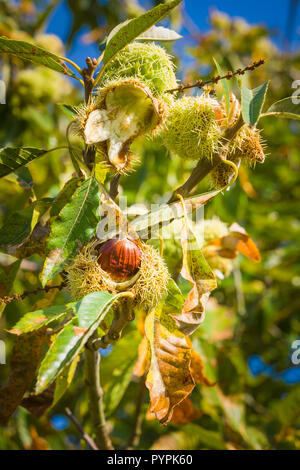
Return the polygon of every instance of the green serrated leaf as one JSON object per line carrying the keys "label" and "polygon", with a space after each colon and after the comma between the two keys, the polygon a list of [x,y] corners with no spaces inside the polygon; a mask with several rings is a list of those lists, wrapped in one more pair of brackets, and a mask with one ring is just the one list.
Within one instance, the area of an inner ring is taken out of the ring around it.
{"label": "green serrated leaf", "polygon": [[34,186],[34,182],[32,178],[32,176],[28,168],[24,166],[17,170],[7,178],[11,179],[9,180],[15,180],[23,189],[28,190],[32,189]]}
{"label": "green serrated leaf", "polygon": [[267,116],[272,116],[284,118],[289,118],[299,120],[300,118],[300,102],[298,103],[292,102],[298,98],[293,97],[288,97],[274,103],[265,113],[261,114],[260,118]]}
{"label": "green serrated leaf", "polygon": [[[226,113],[227,117],[229,115],[230,101],[230,89],[228,80],[224,79],[221,80],[224,92],[226,107]],[[223,76],[224,74],[222,69],[215,58],[213,58],[214,61],[219,75]]]}
{"label": "green serrated leaf", "polygon": [[118,52],[152,26],[163,18],[175,7],[180,4],[182,0],[174,0],[165,4],[161,4],[149,11],[125,24],[111,38],[106,47],[103,59],[103,64],[106,65]]}
{"label": "green serrated leaf", "polygon": [[[170,29],[160,26],[152,26],[144,32],[134,39],[142,41],[172,41],[177,40],[183,38],[178,33]],[[106,41],[107,45],[110,41],[121,28],[133,21],[132,19],[123,22],[116,26],[110,33]]]}
{"label": "green serrated leaf", "polygon": [[74,254],[80,245],[90,240],[95,234],[98,221],[97,211],[99,206],[100,198],[99,190],[97,182],[93,175],[79,186],[73,195],[69,203],[65,205],[51,226],[51,232],[48,240],[47,247],[48,256],[45,262],[42,277],[43,286],[57,274],[58,274],[67,262],[70,256]]}
{"label": "green serrated leaf", "polygon": [[269,80],[262,85],[252,90],[247,88],[242,81],[241,84],[241,97],[242,115],[245,122],[250,125],[254,126],[258,120],[263,106],[268,86]]}
{"label": "green serrated leaf", "polygon": [[40,149],[28,147],[21,147],[15,148],[8,147],[0,149],[0,177],[5,176],[32,161],[37,158],[38,158],[47,153],[47,150]]}
{"label": "green serrated leaf", "polygon": [[11,331],[12,333],[19,334],[25,333],[36,330],[42,327],[47,325],[65,315],[72,310],[76,303],[69,304],[60,306],[52,306],[45,309],[40,309],[26,314],[16,323]]}
{"label": "green serrated leaf", "polygon": [[88,339],[97,328],[99,324],[105,317],[114,302],[121,294],[113,295],[106,292],[95,292],[89,294],[79,301],[75,303],[74,307],[75,317],[55,338],[44,358],[40,367],[36,387],[36,393],[40,393],[48,387],[71,361],[79,354],[82,348]]}
{"label": "green serrated leaf", "polygon": [[56,55],[44,49],[33,44],[28,43],[24,41],[20,41],[9,39],[5,37],[0,37],[0,53],[11,54],[15,55],[25,60],[28,60],[38,65],[43,65],[51,69],[73,78],[75,75],[60,58]]}
{"label": "green serrated leaf", "polygon": [[53,400],[52,407],[60,400],[67,390],[71,384],[73,380],[79,360],[80,356],[78,354],[73,361],[66,367],[64,369],[62,373],[57,377]]}
{"label": "green serrated leaf", "polygon": [[60,212],[63,208],[69,201],[78,187],[80,182],[83,180],[79,179],[81,178],[75,177],[67,181],[62,189],[58,194],[54,200],[50,210],[50,216],[53,217],[57,217]]}

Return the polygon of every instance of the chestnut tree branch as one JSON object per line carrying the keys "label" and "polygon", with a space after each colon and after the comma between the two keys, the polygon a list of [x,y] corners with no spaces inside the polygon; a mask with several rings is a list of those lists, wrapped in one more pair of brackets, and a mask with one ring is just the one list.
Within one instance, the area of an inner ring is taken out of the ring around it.
{"label": "chestnut tree branch", "polygon": [[[103,392],[100,381],[100,363],[101,357],[98,351],[94,351],[86,348],[85,353],[85,360],[86,382],[89,392],[90,412],[95,432],[96,437],[95,441],[100,450],[114,450],[108,432],[104,413]],[[95,332],[92,339],[97,339],[97,333]]]}
{"label": "chestnut tree branch", "polygon": [[265,63],[265,59],[261,59],[258,61],[256,61],[242,69],[240,68],[234,72],[230,71],[223,75],[218,75],[207,80],[206,81],[200,80],[193,84],[189,83],[185,84],[181,84],[179,87],[168,90],[166,90],[166,93],[176,93],[174,92],[182,93],[185,89],[198,88],[200,89],[209,84],[217,84],[220,80],[225,79],[229,80],[237,75],[243,75],[245,72],[254,70]]}
{"label": "chestnut tree branch", "polygon": [[83,440],[89,445],[92,450],[99,450],[99,449],[94,441],[84,430],[78,421],[69,408],[66,407],[65,410],[66,413],[69,418],[73,423],[78,430]]}
{"label": "chestnut tree branch", "polygon": [[7,304],[13,301],[22,300],[26,298],[27,296],[32,295],[38,294],[39,292],[43,292],[43,291],[47,293],[48,291],[53,289],[57,289],[61,290],[66,285],[63,281],[61,284],[52,286],[39,287],[34,290],[30,291],[24,291],[23,294],[19,294],[15,293],[11,296],[5,296],[2,298],[0,298],[0,304],[3,303]]}

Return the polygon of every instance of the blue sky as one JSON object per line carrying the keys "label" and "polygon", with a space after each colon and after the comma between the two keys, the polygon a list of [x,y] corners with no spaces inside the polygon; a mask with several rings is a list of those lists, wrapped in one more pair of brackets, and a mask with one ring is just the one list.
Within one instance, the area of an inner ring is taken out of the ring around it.
{"label": "blue sky", "polygon": [[[210,10],[216,8],[232,16],[245,18],[250,24],[261,23],[265,24],[274,32],[273,39],[278,46],[282,45],[286,30],[286,25],[290,0],[249,0],[245,1],[241,0],[185,0],[185,7],[187,12],[202,33],[209,29],[209,24],[208,19]],[[63,0],[52,14],[46,30],[59,35],[63,40],[67,37],[70,26],[71,16],[65,0]],[[81,39],[82,35],[88,30],[81,30],[75,39],[72,49],[68,52],[68,56],[83,66],[82,59],[87,56],[97,56],[98,52],[97,45],[84,45]],[[300,1],[298,1],[297,15],[294,19],[294,32],[292,44],[294,48],[300,46]],[[186,41],[193,45],[192,38],[186,37]],[[146,6],[148,2],[146,1],[139,2]]]}

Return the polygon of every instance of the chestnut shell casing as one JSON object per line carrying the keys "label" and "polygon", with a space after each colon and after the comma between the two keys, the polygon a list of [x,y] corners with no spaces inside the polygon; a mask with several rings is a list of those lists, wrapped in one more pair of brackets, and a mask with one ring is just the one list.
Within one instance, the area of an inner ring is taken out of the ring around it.
{"label": "chestnut shell casing", "polygon": [[121,282],[127,281],[136,274],[141,264],[142,252],[136,243],[132,239],[128,238],[118,239],[120,238],[114,238],[102,244],[99,250],[98,263],[105,272],[109,273],[111,277],[114,281]]}

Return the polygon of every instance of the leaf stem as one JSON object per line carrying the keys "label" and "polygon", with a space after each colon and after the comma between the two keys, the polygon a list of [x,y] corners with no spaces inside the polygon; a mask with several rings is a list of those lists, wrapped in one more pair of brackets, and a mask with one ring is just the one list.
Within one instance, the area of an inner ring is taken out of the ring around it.
{"label": "leaf stem", "polygon": [[74,62],[70,59],[63,57],[59,57],[59,59],[65,62],[67,62],[73,66],[82,77],[82,71],[80,67]]}

